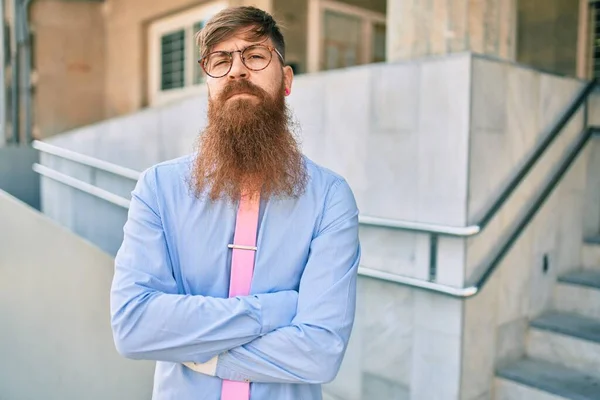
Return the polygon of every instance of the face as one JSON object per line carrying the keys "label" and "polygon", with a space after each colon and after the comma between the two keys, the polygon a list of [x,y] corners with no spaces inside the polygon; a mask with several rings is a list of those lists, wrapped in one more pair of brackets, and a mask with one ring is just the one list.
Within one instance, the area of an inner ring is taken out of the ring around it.
{"label": "face", "polygon": [[[220,78],[208,77],[209,97],[207,125],[200,135],[192,179],[197,195],[207,194],[211,200],[226,198],[235,202],[243,193],[257,193],[267,197],[276,196],[295,197],[303,193],[307,178],[305,167],[301,152],[293,132],[290,112],[283,97],[290,92],[292,77],[291,68],[283,66],[278,55],[273,53],[270,64],[259,72],[248,69],[241,61],[239,53],[234,53],[232,67],[228,74]],[[253,43],[235,37],[216,45],[214,51],[242,50]],[[248,52],[248,63],[264,60],[265,54]],[[210,61],[217,67],[222,60],[217,58]],[[262,44],[271,45],[268,40]]]}
{"label": "face", "polygon": [[[241,53],[233,53],[233,63],[231,69],[228,74],[220,78],[206,77],[209,91],[209,98],[212,100],[218,99],[225,88],[236,81],[245,80],[261,89],[274,98],[280,96],[282,90],[285,97],[291,93],[293,74],[291,67],[283,65],[281,60],[275,51],[272,51],[272,58],[270,63],[265,69],[258,71],[254,71],[246,67],[241,60]],[[264,45],[273,46],[273,42],[269,39],[258,42],[249,42],[243,38],[243,31],[239,34],[217,44],[211,51],[229,51],[242,50],[252,45],[260,43]],[[222,101],[235,101],[241,99],[245,99],[256,103],[261,100],[253,95],[245,93],[240,93]]]}

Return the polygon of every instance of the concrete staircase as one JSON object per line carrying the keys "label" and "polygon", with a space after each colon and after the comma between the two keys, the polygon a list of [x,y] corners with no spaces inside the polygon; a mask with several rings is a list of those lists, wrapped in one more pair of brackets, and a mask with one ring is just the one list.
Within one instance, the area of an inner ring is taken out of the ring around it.
{"label": "concrete staircase", "polygon": [[495,389],[495,400],[556,400],[563,399],[586,400],[600,400],[600,236],[586,240],[582,250],[582,268],[559,277],[553,296],[553,309],[531,322],[527,336],[525,357],[498,369],[496,374]]}

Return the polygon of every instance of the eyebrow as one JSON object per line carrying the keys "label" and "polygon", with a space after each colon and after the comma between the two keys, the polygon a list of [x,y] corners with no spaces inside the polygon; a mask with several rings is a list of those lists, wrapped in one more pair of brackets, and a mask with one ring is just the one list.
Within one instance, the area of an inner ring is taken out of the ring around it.
{"label": "eyebrow", "polygon": [[[252,42],[248,41],[247,40],[240,37],[239,39],[244,41],[248,44],[239,48],[226,50],[218,50],[214,49],[215,46],[216,48],[219,44],[214,45],[212,51],[210,52],[221,51],[226,51],[230,52],[244,49],[250,46],[257,44],[266,44],[275,47],[275,45],[271,43],[272,44],[266,43],[268,42],[270,38],[268,37],[260,41],[256,41]],[[235,37],[237,36],[232,36]]]}

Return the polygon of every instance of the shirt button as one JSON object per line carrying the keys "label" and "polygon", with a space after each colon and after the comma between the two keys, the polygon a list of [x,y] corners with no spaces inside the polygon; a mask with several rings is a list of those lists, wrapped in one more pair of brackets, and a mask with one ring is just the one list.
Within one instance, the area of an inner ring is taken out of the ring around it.
{"label": "shirt button", "polygon": [[245,381],[243,382],[249,383],[250,381],[251,380],[247,378],[243,380]]}

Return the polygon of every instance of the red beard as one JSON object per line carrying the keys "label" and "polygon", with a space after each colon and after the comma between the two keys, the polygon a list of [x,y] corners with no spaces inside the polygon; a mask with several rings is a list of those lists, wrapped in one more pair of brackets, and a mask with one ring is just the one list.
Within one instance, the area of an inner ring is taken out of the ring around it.
{"label": "red beard", "polygon": [[[198,150],[192,175],[195,192],[199,196],[205,194],[213,201],[224,198],[233,201],[238,201],[242,193],[251,192],[259,192],[264,199],[273,196],[297,197],[304,191],[307,180],[306,166],[297,142],[290,130],[291,120],[289,111],[285,103],[283,82],[280,90],[276,96],[270,96],[267,92],[246,80],[237,80],[231,82],[215,100],[209,100],[208,115],[208,124],[199,137]],[[247,93],[257,97],[252,99],[240,98],[230,99],[234,94]]]}

